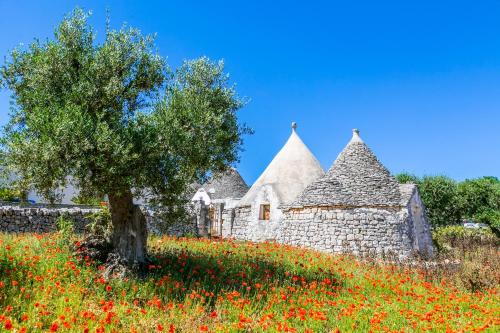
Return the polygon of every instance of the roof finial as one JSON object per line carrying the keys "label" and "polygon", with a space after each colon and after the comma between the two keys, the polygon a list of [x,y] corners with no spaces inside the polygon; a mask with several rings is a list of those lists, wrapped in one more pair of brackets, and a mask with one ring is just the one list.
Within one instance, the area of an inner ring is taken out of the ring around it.
{"label": "roof finial", "polygon": [[296,122],[292,122],[291,126],[293,131],[296,131],[297,127],[297,123]]}
{"label": "roof finial", "polygon": [[352,130],[353,134],[351,141],[352,142],[363,142],[359,135],[359,130],[355,128]]}

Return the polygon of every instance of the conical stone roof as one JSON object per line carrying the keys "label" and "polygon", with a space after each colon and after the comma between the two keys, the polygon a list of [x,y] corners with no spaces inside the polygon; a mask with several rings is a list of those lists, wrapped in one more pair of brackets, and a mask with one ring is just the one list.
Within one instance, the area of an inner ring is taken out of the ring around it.
{"label": "conical stone roof", "polygon": [[214,175],[213,177],[208,180],[205,184],[201,186],[207,192],[211,199],[223,199],[232,198],[237,199],[241,198],[246,194],[248,190],[248,186],[239,173],[236,169],[230,168],[229,170],[221,174]]}
{"label": "conical stone roof", "polygon": [[286,143],[238,204],[238,206],[248,206],[252,204],[259,192],[261,188],[268,185],[271,186],[278,196],[280,204],[289,204],[313,181],[324,175],[324,171],[319,162],[300,138],[296,132],[297,123],[293,123],[291,135]]}
{"label": "conical stone roof", "polygon": [[401,201],[399,185],[389,172],[378,160],[371,150],[361,139],[357,130],[353,130],[353,136],[351,140],[337,158],[325,176],[310,184],[297,198],[290,207],[317,206],[337,206],[360,207],[374,207],[399,206]]}

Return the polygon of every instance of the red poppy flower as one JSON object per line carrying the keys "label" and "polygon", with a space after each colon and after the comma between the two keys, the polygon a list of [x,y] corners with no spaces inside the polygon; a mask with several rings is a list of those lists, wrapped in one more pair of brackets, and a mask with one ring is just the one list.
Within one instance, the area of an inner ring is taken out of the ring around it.
{"label": "red poppy flower", "polygon": [[56,332],[58,329],[59,325],[55,322],[51,325],[50,330],[50,332]]}
{"label": "red poppy flower", "polygon": [[11,330],[13,326],[11,321],[12,320],[8,319],[5,321],[4,328],[7,330]]}

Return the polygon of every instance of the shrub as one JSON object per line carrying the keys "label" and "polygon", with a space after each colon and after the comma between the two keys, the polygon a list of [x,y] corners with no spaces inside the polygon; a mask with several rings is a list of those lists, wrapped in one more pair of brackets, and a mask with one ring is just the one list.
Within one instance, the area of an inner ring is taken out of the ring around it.
{"label": "shrub", "polygon": [[500,286],[500,262],[499,251],[500,239],[489,229],[467,229],[461,226],[448,226],[440,228],[433,232],[433,239],[439,252],[435,262],[435,265],[428,267],[427,276],[435,280],[440,280],[444,278],[453,281],[458,286],[474,292]]}
{"label": "shrub", "polygon": [[102,209],[95,213],[90,215],[89,218],[91,221],[87,226],[87,230],[91,233],[95,235],[102,236],[109,240],[111,236],[113,228],[112,226],[111,213],[107,205],[101,205]]}
{"label": "shrub", "polygon": [[62,238],[65,242],[69,242],[74,233],[73,221],[64,216],[60,216],[56,221],[56,227],[58,231],[58,232],[62,237]]}
{"label": "shrub", "polygon": [[83,205],[91,205],[96,206],[100,204],[101,201],[102,203],[102,199],[98,197],[90,197],[76,196],[71,199],[72,202],[76,204]]}
{"label": "shrub", "polygon": [[0,201],[13,201],[18,200],[22,198],[22,194],[20,191],[7,187],[0,187]]}
{"label": "shrub", "polygon": [[498,257],[498,249],[488,246],[479,246],[468,253],[466,258],[461,261],[461,268],[456,275],[459,281],[455,281],[466,289],[473,292],[496,288],[500,285],[500,261]]}
{"label": "shrub", "polygon": [[442,227],[435,230],[432,235],[434,243],[439,251],[447,251],[458,248],[465,249],[470,249],[484,245],[497,245],[499,242],[499,238],[489,229],[470,229],[459,226],[445,226],[447,227]]}
{"label": "shrub", "polygon": [[497,235],[498,236],[500,236],[500,210],[488,209],[487,209],[477,214],[473,217],[475,221],[483,223],[488,224]]}

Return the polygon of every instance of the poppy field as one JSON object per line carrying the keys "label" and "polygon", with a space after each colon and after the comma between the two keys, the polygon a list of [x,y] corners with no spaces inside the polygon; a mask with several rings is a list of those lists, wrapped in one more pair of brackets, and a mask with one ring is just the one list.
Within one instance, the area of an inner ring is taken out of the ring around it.
{"label": "poppy field", "polygon": [[71,250],[73,244],[59,233],[39,235],[22,235],[0,234],[0,331],[23,332],[336,332],[494,332],[500,330],[500,302],[498,290],[491,289],[473,293],[457,288],[449,280],[429,281],[421,271],[371,263],[362,263],[348,256],[331,256],[312,251],[271,243],[251,243],[188,238],[150,238],[149,251],[153,261],[147,274],[142,278],[106,280],[99,275],[103,267],[84,258],[80,260]]}

